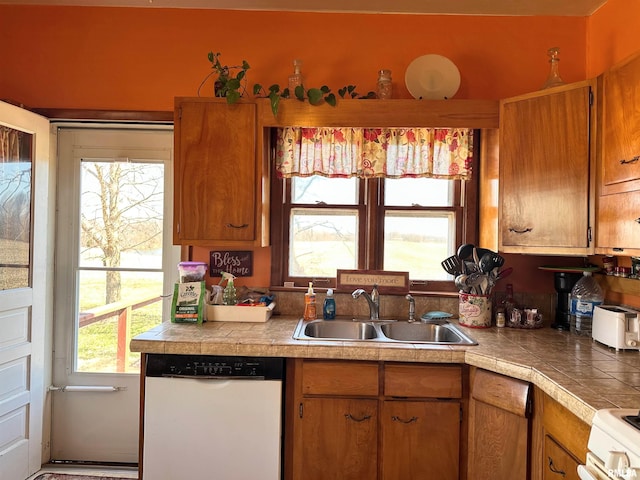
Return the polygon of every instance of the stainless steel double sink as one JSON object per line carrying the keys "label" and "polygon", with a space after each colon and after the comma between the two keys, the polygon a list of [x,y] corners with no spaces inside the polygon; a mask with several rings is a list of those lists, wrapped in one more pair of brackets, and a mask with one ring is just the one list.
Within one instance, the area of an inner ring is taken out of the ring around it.
{"label": "stainless steel double sink", "polygon": [[318,340],[384,342],[392,342],[446,345],[477,345],[476,341],[464,333],[454,324],[446,320],[433,320],[426,322],[413,322],[389,320],[372,321],[360,320],[320,320],[306,321],[300,319],[292,337],[298,340]]}

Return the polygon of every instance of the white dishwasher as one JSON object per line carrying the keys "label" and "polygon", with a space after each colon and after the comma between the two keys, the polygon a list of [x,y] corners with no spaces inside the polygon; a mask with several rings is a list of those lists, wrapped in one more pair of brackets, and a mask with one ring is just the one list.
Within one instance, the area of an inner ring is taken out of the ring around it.
{"label": "white dishwasher", "polygon": [[144,417],[142,470],[143,480],[177,480],[181,479],[218,480],[281,480],[282,425],[284,362],[283,358],[192,355],[148,354],[145,372]]}

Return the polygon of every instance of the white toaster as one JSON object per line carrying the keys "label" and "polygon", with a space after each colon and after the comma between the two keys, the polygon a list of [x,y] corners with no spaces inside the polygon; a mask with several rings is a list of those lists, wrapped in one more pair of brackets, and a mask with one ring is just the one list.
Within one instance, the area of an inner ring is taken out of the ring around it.
{"label": "white toaster", "polygon": [[640,337],[639,312],[625,307],[613,305],[599,305],[594,308],[592,331],[592,339],[605,345],[619,350],[623,349],[640,350]]}

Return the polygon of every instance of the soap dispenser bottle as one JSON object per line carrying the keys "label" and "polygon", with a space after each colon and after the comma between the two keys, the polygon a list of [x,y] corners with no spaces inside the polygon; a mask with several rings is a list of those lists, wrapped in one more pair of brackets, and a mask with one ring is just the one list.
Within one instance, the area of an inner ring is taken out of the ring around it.
{"label": "soap dispenser bottle", "polygon": [[307,293],[305,293],[305,299],[304,320],[314,320],[317,318],[316,303],[316,296],[313,290],[313,283],[309,281],[309,285]]}
{"label": "soap dispenser bottle", "polygon": [[329,288],[326,295],[323,305],[323,318],[326,320],[331,320],[335,319],[336,313],[336,305],[335,300],[333,294],[333,289]]}

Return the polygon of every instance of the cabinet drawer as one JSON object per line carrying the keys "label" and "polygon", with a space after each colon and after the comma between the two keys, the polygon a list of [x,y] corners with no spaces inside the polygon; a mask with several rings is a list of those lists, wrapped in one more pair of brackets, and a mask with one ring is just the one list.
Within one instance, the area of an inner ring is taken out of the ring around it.
{"label": "cabinet drawer", "polygon": [[462,369],[459,365],[435,366],[424,366],[404,364],[386,364],[384,368],[384,395],[398,397],[457,398],[461,398],[462,392]]}
{"label": "cabinet drawer", "polygon": [[379,371],[378,364],[373,362],[339,361],[324,361],[304,360],[302,368],[302,394],[307,395],[346,395],[377,396],[379,389]]}

